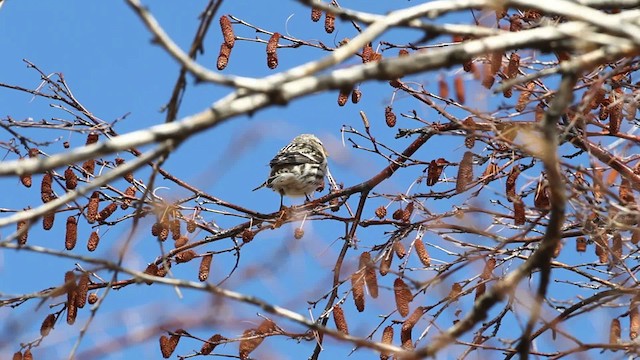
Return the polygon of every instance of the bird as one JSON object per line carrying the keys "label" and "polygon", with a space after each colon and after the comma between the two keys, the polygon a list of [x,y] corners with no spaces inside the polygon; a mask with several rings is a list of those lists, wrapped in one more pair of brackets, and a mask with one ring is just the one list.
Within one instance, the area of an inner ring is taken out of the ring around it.
{"label": "bird", "polygon": [[267,180],[259,186],[252,190],[255,191],[263,187],[267,187],[280,194],[280,208],[283,209],[283,198],[285,195],[291,197],[298,197],[305,196],[309,201],[309,195],[316,191],[322,191],[324,187],[324,180],[327,169],[327,160],[328,154],[323,144],[315,135],[309,134],[302,134],[297,136],[287,145],[280,150],[269,163],[271,170]]}

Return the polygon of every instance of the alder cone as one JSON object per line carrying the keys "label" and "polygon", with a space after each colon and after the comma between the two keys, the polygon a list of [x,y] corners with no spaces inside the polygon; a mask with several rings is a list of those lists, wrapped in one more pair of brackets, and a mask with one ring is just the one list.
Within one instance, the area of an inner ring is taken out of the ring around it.
{"label": "alder cone", "polygon": [[410,288],[406,284],[401,278],[396,278],[394,282],[394,290],[396,306],[398,311],[402,317],[406,317],[409,313],[409,304],[412,300],[412,294]]}
{"label": "alder cone", "polygon": [[586,252],[587,246],[587,241],[585,237],[581,236],[576,238],[576,251],[579,252]]}
{"label": "alder cone", "polygon": [[49,230],[53,227],[55,219],[55,211],[50,211],[43,216],[43,229],[45,230]]}
{"label": "alder cone", "polygon": [[65,245],[66,250],[72,250],[75,246],[77,242],[77,219],[73,216],[69,216],[66,222]]}
{"label": "alder cone", "polygon": [[311,20],[314,22],[318,22],[320,19],[322,15],[322,11],[321,10],[316,8],[312,8],[311,15]]}
{"label": "alder cone", "polygon": [[46,172],[43,176],[41,183],[41,199],[43,203],[46,203],[52,200],[54,196],[53,194],[52,185],[53,177],[51,173],[52,172]]}
{"label": "alder cone", "polygon": [[335,15],[329,12],[326,12],[325,17],[325,22],[324,27],[326,32],[329,33],[333,33],[335,29]]}
{"label": "alder cone", "polygon": [[89,239],[87,243],[87,250],[91,252],[95,251],[96,250],[100,240],[97,231],[93,231],[90,235]]}
{"label": "alder cone", "polygon": [[396,115],[395,114],[391,106],[387,106],[385,109],[385,119],[387,126],[391,128],[395,126],[397,121]]}
{"label": "alder cone", "polygon": [[98,218],[99,197],[99,193],[96,191],[94,191],[91,196],[89,200],[89,202],[87,206],[87,213],[86,215],[88,223],[93,224]]}
{"label": "alder cone", "polygon": [[82,308],[86,305],[88,291],[90,282],[89,274],[85,272],[81,275],[77,285],[76,292],[76,296],[75,298],[77,308]]}
{"label": "alder cone", "polygon": [[68,190],[72,190],[76,188],[78,183],[78,178],[77,176],[71,167],[69,167],[65,170],[64,175],[65,181],[65,185]]}
{"label": "alder cone", "polygon": [[339,93],[338,100],[337,99],[339,107],[340,106],[344,106],[347,102],[348,101],[351,90],[352,89],[341,89]]}

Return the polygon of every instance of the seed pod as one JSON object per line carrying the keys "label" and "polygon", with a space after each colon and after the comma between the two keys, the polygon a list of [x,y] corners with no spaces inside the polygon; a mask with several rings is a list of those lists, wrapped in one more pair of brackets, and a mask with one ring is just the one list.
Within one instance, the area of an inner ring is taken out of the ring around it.
{"label": "seed pod", "polygon": [[458,103],[463,104],[464,104],[466,99],[465,94],[464,82],[462,77],[457,75],[454,78],[454,88],[456,96]]}
{"label": "seed pod", "polygon": [[168,358],[170,357],[177,346],[179,341],[179,337],[176,338],[175,336],[168,337],[164,335],[162,335],[159,340],[160,348],[163,358]]}
{"label": "seed pod", "polygon": [[243,243],[247,243],[252,241],[255,235],[254,232],[249,229],[244,229],[241,235],[243,242]]}
{"label": "seed pod", "polygon": [[631,340],[632,340],[636,339],[640,330],[640,314],[637,306],[631,305],[629,311],[630,323],[629,336]]}
{"label": "seed pod", "polygon": [[49,211],[51,212],[47,212],[43,217],[43,229],[45,230],[49,230],[53,227],[55,219],[55,211]]}
{"label": "seed pod", "polygon": [[202,355],[209,355],[215,348],[220,342],[226,340],[226,338],[225,338],[219,334],[216,334],[211,337],[203,344],[201,349],[200,352]]}
{"label": "seed pod", "polygon": [[197,257],[197,253],[193,250],[187,250],[176,255],[175,259],[177,264],[181,263],[185,263],[190,261]]}
{"label": "seed pod", "polygon": [[406,317],[409,313],[409,304],[412,300],[412,294],[410,288],[406,284],[401,278],[396,278],[394,282],[394,290],[396,306],[399,313],[402,317]]}
{"label": "seed pod", "polygon": [[303,238],[304,236],[304,229],[300,227],[299,227],[294,230],[294,238],[297,240],[299,240]]}
{"label": "seed pod", "polygon": [[355,305],[358,311],[360,312],[364,311],[365,306],[364,289],[365,283],[364,276],[361,272],[357,272],[351,275],[352,293]]}
{"label": "seed pod", "polygon": [[481,275],[480,276],[481,279],[486,280],[490,279],[493,275],[493,271],[496,265],[496,259],[494,258],[489,258],[485,264],[485,266]]}
{"label": "seed pod", "polygon": [[407,251],[404,245],[401,241],[395,241],[393,244],[393,249],[399,259],[403,259],[406,256],[407,252]]}
{"label": "seed pod", "polygon": [[99,214],[98,215],[99,200],[100,202],[99,196],[99,192],[95,191],[94,191],[91,196],[89,200],[88,204],[86,208],[87,213],[86,214],[86,218],[88,223],[91,224],[98,220]]}
{"label": "seed pod", "polygon": [[27,241],[28,237],[28,224],[27,220],[21,220],[17,222],[17,231],[18,233],[22,232],[22,233],[18,235],[18,244],[21,245],[25,245]]}
{"label": "seed pod", "polygon": [[187,231],[188,233],[192,233],[196,230],[197,226],[196,222],[193,220],[188,220],[187,223]]}
{"label": "seed pod", "polygon": [[101,222],[107,220],[117,209],[117,204],[114,202],[112,202],[99,212],[99,214],[97,220]]}
{"label": "seed pod", "polygon": [[87,135],[86,144],[84,145],[89,145],[93,144],[97,142],[99,138],[99,134],[95,132],[91,132]]}
{"label": "seed pod", "polygon": [[311,20],[314,22],[318,22],[320,19],[322,15],[322,11],[321,10],[316,8],[312,8],[311,11]]}
{"label": "seed pod", "polygon": [[620,126],[622,118],[622,102],[616,100],[613,105],[609,109],[609,133],[613,135],[618,133],[620,129]]}
{"label": "seed pod", "polygon": [[67,218],[66,224],[65,243],[65,247],[67,250],[71,250],[75,247],[77,240],[77,221],[74,215]]}
{"label": "seed pod", "polygon": [[46,172],[43,176],[41,184],[41,200],[45,203],[49,202],[50,201],[54,198],[52,187],[53,176],[52,176],[51,172]]}
{"label": "seed pod", "polygon": [[413,328],[421,318],[424,313],[424,309],[422,306],[418,306],[412,313],[403,323],[402,327],[402,331],[411,331]]}
{"label": "seed pod", "polygon": [[382,58],[382,54],[380,53],[375,52],[371,54],[370,60],[371,62],[380,61]]}
{"label": "seed pod", "polygon": [[387,250],[382,258],[379,270],[379,272],[381,276],[385,276],[389,271],[392,263],[393,257],[393,253],[392,255],[391,251]]}
{"label": "seed pod", "polygon": [[473,152],[466,151],[459,165],[459,167],[456,182],[456,192],[459,193],[464,192],[466,188],[473,180]]}
{"label": "seed pod", "polygon": [[86,160],[83,164],[82,167],[87,174],[92,175],[94,174],[95,168],[95,160],[93,159],[88,159],[90,160]]}
{"label": "seed pod", "polygon": [[185,236],[181,236],[176,239],[174,243],[174,248],[179,248],[187,244],[188,242],[188,238]]}
{"label": "seed pod", "polygon": [[372,298],[378,298],[378,285],[376,271],[369,252],[363,252],[360,257],[359,262],[359,269],[363,272],[364,276],[365,283],[370,294]]}
{"label": "seed pod", "polygon": [[56,318],[54,314],[49,314],[43,321],[40,328],[40,333],[42,337],[44,337],[48,335],[53,328],[54,327]]}
{"label": "seed pod", "polygon": [[267,55],[267,64],[270,69],[274,69],[278,66],[278,62],[277,49],[279,40],[281,35],[276,31],[270,38],[268,42],[266,51]]}
{"label": "seed pod", "polygon": [[227,42],[223,42],[220,47],[219,56],[218,54],[217,63],[217,69],[219,70],[223,70],[227,67],[232,48],[228,46]]}
{"label": "seed pod", "polygon": [[241,360],[245,360],[249,359],[249,354],[257,348],[263,341],[265,337],[254,337],[259,334],[257,334],[255,329],[248,329],[243,332],[242,339],[239,345],[239,356]]}
{"label": "seed pod", "polygon": [[88,297],[88,303],[90,304],[94,304],[98,301],[98,297],[96,293],[90,293]]}
{"label": "seed pod", "polygon": [[526,221],[525,210],[525,208],[524,203],[520,197],[516,197],[514,201],[514,225],[518,226],[520,225],[524,225]]}
{"label": "seed pod", "polygon": [[203,282],[207,280],[209,275],[212,261],[213,254],[207,254],[201,258],[201,263],[200,263],[198,276],[199,280]]}
{"label": "seed pod", "polygon": [[348,101],[351,90],[346,88],[340,90],[338,98],[338,105],[340,106],[344,106],[347,102]]}
{"label": "seed pod", "polygon": [[508,201],[511,202],[516,198],[516,181],[520,173],[520,169],[519,166],[513,166],[510,171],[507,177],[506,184],[506,196]]}
{"label": "seed pod", "polygon": [[84,272],[80,277],[76,290],[76,296],[75,298],[77,308],[83,308],[86,304],[89,287],[90,280],[88,272]]}
{"label": "seed pod", "polygon": [[169,228],[167,223],[163,221],[163,222],[159,223],[161,224],[160,229],[158,236],[158,239],[163,242],[167,240],[169,233]]}
{"label": "seed pod", "polygon": [[381,206],[376,209],[375,212],[376,217],[380,218],[378,219],[383,219],[386,215],[387,214],[387,210],[386,207],[385,207],[381,205]]}
{"label": "seed pod", "polygon": [[69,167],[65,170],[64,175],[65,181],[65,185],[67,189],[72,190],[76,188],[78,183],[78,179],[77,176],[71,167]]}
{"label": "seed pod", "polygon": [[512,79],[516,77],[518,74],[519,69],[520,65],[520,56],[516,53],[515,52],[511,54],[507,68],[506,75],[508,79]]}
{"label": "seed pod", "polygon": [[[393,340],[394,331],[392,326],[387,326],[383,331],[382,335],[381,342],[385,344],[391,344]],[[380,357],[381,360],[387,360],[389,357],[389,353],[382,351]]]}
{"label": "seed pod", "polygon": [[12,360],[23,360],[23,355],[21,351],[18,351],[13,354]]}
{"label": "seed pod", "polygon": [[353,104],[357,104],[361,100],[362,94],[362,92],[358,89],[354,89],[351,93],[351,100]]}
{"label": "seed pod", "polygon": [[25,187],[30,188],[32,185],[32,174],[28,173],[26,173],[20,175],[20,181]]}
{"label": "seed pod", "polygon": [[32,349],[26,349],[24,352],[23,358],[21,359],[26,360],[33,360],[33,356],[31,350]]}
{"label": "seed pod", "polygon": [[343,309],[338,305],[333,306],[333,316],[335,325],[337,330],[347,335],[349,334],[348,327],[346,321],[346,320]]}
{"label": "seed pod", "polygon": [[610,344],[615,345],[619,343],[621,335],[621,327],[620,320],[618,319],[613,319],[611,322],[610,326],[609,341]]}
{"label": "seed pod", "polygon": [[422,264],[426,267],[430,267],[430,256],[428,252],[422,239],[420,238],[416,238],[414,242],[414,246],[417,255]]}
{"label": "seed pod", "polygon": [[224,15],[220,17],[220,24],[225,44],[229,45],[228,46],[228,47],[233,48],[235,43],[235,37],[232,25],[230,19],[225,15]]}
{"label": "seed pod", "polygon": [[485,293],[486,289],[486,283],[484,282],[480,282],[476,287],[475,297],[475,301],[476,301]]}
{"label": "seed pod", "polygon": [[444,99],[448,99],[449,97],[449,88],[447,83],[443,76],[439,77],[438,82],[439,96]]}
{"label": "seed pod", "polygon": [[324,26],[327,33],[333,33],[335,29],[335,15],[329,12],[325,12],[325,22]]}
{"label": "seed pod", "polygon": [[396,124],[396,116],[391,106],[387,106],[385,109],[385,119],[387,126],[391,128],[395,126]]}
{"label": "seed pod", "polygon": [[[144,273],[150,275],[155,276],[159,276],[159,267],[154,263],[152,263],[148,265],[144,271]],[[152,283],[152,281],[145,281],[147,285],[151,285]]]}
{"label": "seed pod", "polygon": [[99,243],[99,236],[96,230],[91,233],[87,243],[87,250],[91,252],[95,251]]}

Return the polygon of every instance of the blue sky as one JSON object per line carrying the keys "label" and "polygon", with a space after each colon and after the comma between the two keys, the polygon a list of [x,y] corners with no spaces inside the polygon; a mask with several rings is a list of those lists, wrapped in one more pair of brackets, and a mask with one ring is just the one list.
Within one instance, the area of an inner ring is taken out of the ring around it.
{"label": "blue sky", "polygon": [[[79,101],[107,123],[129,113],[115,128],[120,134],[164,122],[164,114],[159,111],[169,98],[180,67],[158,47],[150,43],[151,36],[124,1],[103,2],[9,0],[0,11],[0,82],[35,89],[41,80],[21,59],[28,59],[47,73],[62,72]],[[395,133],[384,126],[383,111],[392,98],[388,84],[373,82],[362,86],[363,97],[359,105],[336,106],[337,93],[319,94],[249,116],[236,118],[185,141],[170,157],[164,168],[181,178],[222,199],[263,212],[276,211],[280,196],[267,190],[250,191],[265,179],[269,170],[267,164],[276,151],[299,133],[316,133],[329,149],[331,171],[338,181],[350,186],[369,178],[387,164],[383,159],[341,144],[340,129],[344,123],[362,130],[359,110],[366,110],[378,140],[391,141]],[[111,292],[81,344],[80,355],[130,332],[144,339],[124,349],[115,344],[105,359],[159,358],[156,326],[180,319],[188,323],[206,319],[205,325],[186,329],[205,338],[217,332],[229,337],[240,336],[244,329],[258,325],[257,308],[224,300],[220,303],[199,293],[185,290],[181,299],[171,287],[138,285]],[[318,300],[330,286],[332,268],[342,243],[332,224],[306,222],[303,240],[293,240],[293,224],[277,230],[264,232],[242,250],[240,269],[224,286],[308,315],[306,300]],[[311,24],[308,10],[294,1],[237,1],[226,1],[218,14],[233,14],[254,25],[309,40],[333,44],[356,33],[348,24],[338,23],[336,34],[324,34],[321,23]],[[0,251],[0,294],[31,293],[61,283],[64,272],[73,268],[74,261],[5,250]],[[18,343],[33,340],[48,309],[32,301],[14,309],[0,308],[0,359],[16,351]],[[175,42],[187,50],[198,24],[197,17],[206,1],[172,2],[148,1],[144,2]],[[69,115],[50,107],[47,100],[0,88],[0,118],[9,115],[15,119],[63,117]],[[63,358],[68,354],[90,313],[85,307],[72,327],[62,321],[34,352],[37,358]],[[236,42],[226,74],[261,77],[274,72],[266,67],[263,44]],[[152,220],[145,219],[124,264],[141,270],[161,252],[148,230]],[[207,85],[194,86],[191,77],[179,117],[199,111],[228,93],[229,89]],[[315,345],[272,337],[253,354],[257,357],[307,358]],[[32,189],[23,189],[15,179],[0,179],[0,184],[16,192],[5,195],[1,208],[20,209],[31,200],[38,203],[37,181]],[[113,261],[128,229],[122,225],[103,234],[97,254]],[[62,229],[65,215],[60,214],[53,232],[32,231],[30,243],[63,250]],[[280,70],[326,55],[318,49],[279,50]],[[221,37],[216,19],[205,42],[205,54],[198,59],[201,64],[214,68]],[[44,141],[60,136],[63,140],[45,150],[54,153],[63,151],[61,142],[68,139],[73,146],[84,144],[85,136],[73,133],[34,131],[32,136]],[[462,155],[461,138],[454,144],[437,140],[416,155],[430,160],[435,150],[454,158]],[[379,192],[404,192],[422,169],[412,168],[380,186]],[[382,6],[409,6],[415,2],[387,2],[353,1],[342,5],[383,13],[389,9]],[[235,259],[229,254],[214,258],[212,281],[217,282],[226,276]],[[438,118],[435,113],[401,96],[393,101],[397,111],[422,110],[430,121]],[[374,313],[386,314],[395,307],[389,290],[375,301],[367,300]],[[344,358],[352,348],[327,337],[325,358]],[[174,185],[160,179],[158,195],[175,200],[187,194]],[[372,327],[371,321],[354,316],[350,328],[353,334],[366,336]],[[382,232],[363,229],[358,235],[364,250],[370,243],[381,243]],[[174,267],[176,277],[196,278],[197,262]],[[175,354],[187,354],[201,345],[195,340],[183,339]],[[213,213],[208,218],[223,227],[238,223],[237,219]],[[384,39],[409,41],[419,38],[419,33],[395,32]],[[437,74],[421,74],[414,78],[433,89]],[[83,242],[91,229],[82,226],[77,252],[87,255]],[[343,274],[356,269],[358,256],[355,251],[345,264]],[[303,331],[301,327],[283,319],[273,318],[288,331]],[[367,350],[358,350],[350,358],[365,359],[377,356]],[[237,354],[237,343],[216,349],[223,354]],[[416,127],[415,123],[398,116],[398,127]],[[235,27],[237,35],[253,37],[251,29]],[[470,97],[487,95],[478,85],[473,85]],[[393,142],[395,149],[403,149],[411,140],[403,139]],[[202,251],[226,248],[227,244],[211,244]],[[449,203],[430,204],[439,211],[450,207]],[[147,169],[142,169],[135,176],[146,181]],[[387,205],[387,200],[374,199],[372,205]],[[354,313],[350,296],[344,306]],[[322,300],[312,315],[317,316],[324,305]],[[300,203],[301,199],[285,199],[286,204]],[[428,294],[420,299],[429,303],[433,299]],[[1,230],[4,237],[14,228]],[[458,69],[451,69],[442,74],[449,75]],[[452,281],[438,289],[443,292]],[[341,66],[358,63],[355,59]],[[468,309],[468,302],[458,307]]]}

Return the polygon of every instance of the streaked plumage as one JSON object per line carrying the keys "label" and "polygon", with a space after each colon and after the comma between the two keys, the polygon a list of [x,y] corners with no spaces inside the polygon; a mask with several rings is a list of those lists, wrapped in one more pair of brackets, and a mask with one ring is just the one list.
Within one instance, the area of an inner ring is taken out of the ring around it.
{"label": "streaked plumage", "polygon": [[316,136],[309,134],[301,134],[296,137],[286,146],[281,149],[270,162],[271,171],[267,180],[253,191],[266,186],[277,192],[282,196],[286,195],[292,197],[307,196],[324,187],[324,178],[326,173],[327,161],[327,153],[322,143]]}

